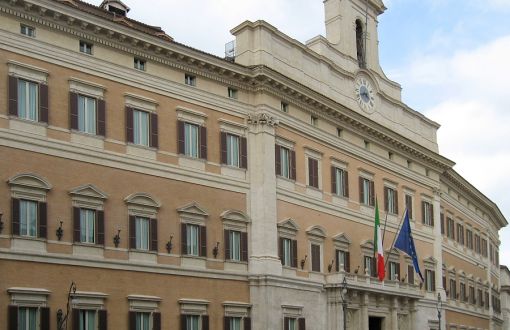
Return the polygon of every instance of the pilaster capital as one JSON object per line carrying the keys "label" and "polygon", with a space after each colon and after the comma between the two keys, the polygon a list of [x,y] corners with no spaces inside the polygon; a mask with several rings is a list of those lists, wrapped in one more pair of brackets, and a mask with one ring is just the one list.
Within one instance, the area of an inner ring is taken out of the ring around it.
{"label": "pilaster capital", "polygon": [[275,127],[279,125],[279,120],[268,113],[266,112],[256,112],[258,113],[253,113],[248,115],[248,119],[247,120],[248,124],[256,126],[260,125],[261,126],[268,126]]}

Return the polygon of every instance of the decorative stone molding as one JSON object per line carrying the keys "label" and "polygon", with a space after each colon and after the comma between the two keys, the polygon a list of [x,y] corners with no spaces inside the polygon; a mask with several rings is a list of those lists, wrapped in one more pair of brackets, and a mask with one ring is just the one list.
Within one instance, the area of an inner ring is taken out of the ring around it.
{"label": "decorative stone molding", "polygon": [[189,109],[181,106],[176,107],[177,116],[177,120],[183,121],[201,126],[205,125],[205,122],[208,116],[204,113],[196,110]]}
{"label": "decorative stone molding", "polygon": [[228,317],[249,317],[250,313],[250,309],[252,305],[246,303],[229,301],[225,301],[223,304],[225,313],[224,315]]}
{"label": "decorative stone molding", "polygon": [[97,292],[87,292],[77,291],[71,295],[71,299],[72,297],[71,303],[74,308],[91,309],[104,309],[105,301],[108,296],[108,294]]}
{"label": "decorative stone molding", "polygon": [[341,250],[348,250],[351,243],[351,240],[347,237],[345,233],[340,233],[333,237],[333,240],[335,247]]}
{"label": "decorative stone molding", "polygon": [[7,291],[11,297],[11,304],[16,305],[44,306],[47,304],[48,297],[52,292],[46,289],[34,288],[12,287],[7,289]]}
{"label": "decorative stone molding", "polygon": [[242,231],[247,232],[247,227],[250,222],[249,217],[244,213],[240,211],[234,210],[226,210],[219,216],[222,220],[225,229]]}
{"label": "decorative stone molding", "polygon": [[277,226],[278,231],[279,235],[285,237],[294,238],[296,235],[299,228],[295,221],[289,218],[278,223]]}
{"label": "decorative stone molding", "polygon": [[129,302],[129,309],[133,311],[152,312],[157,310],[159,303],[162,299],[156,296],[134,295],[128,295],[127,298]]}
{"label": "decorative stone molding", "polygon": [[132,215],[138,215],[146,217],[155,217],[158,210],[161,206],[160,202],[154,199],[153,197],[146,193],[134,193],[123,199],[128,206],[128,213]]}
{"label": "decorative stone molding", "polygon": [[181,310],[181,314],[194,315],[207,315],[207,308],[210,303],[210,302],[206,300],[192,299],[180,299],[178,301],[180,305]]}
{"label": "decorative stone molding", "polygon": [[94,83],[82,80],[77,78],[71,77],[69,80],[70,91],[76,93],[88,96],[99,99],[103,99],[106,88],[104,86]]}
{"label": "decorative stone molding", "polygon": [[23,198],[35,200],[40,201],[45,201],[47,193],[52,187],[47,180],[35,174],[31,173],[22,173],[10,178],[7,182],[11,188],[11,196],[14,198]]}
{"label": "decorative stone molding", "polygon": [[157,101],[154,100],[146,97],[129,93],[124,93],[125,103],[126,106],[130,106],[134,108],[150,112],[155,112],[158,105]]}
{"label": "decorative stone molding", "polygon": [[282,314],[286,317],[290,317],[299,318],[302,314],[303,306],[287,305],[283,305],[281,306],[282,310]]}
{"label": "decorative stone molding", "polygon": [[260,113],[250,114],[249,114],[247,120],[248,124],[255,125],[260,125],[264,126],[267,125],[273,127],[275,127],[279,125],[279,120],[276,118],[267,113],[263,112]]}
{"label": "decorative stone molding", "polygon": [[73,189],[68,193],[72,196],[73,206],[86,208],[101,209],[103,208],[104,202],[108,196],[98,188],[91,184],[86,184]]}
{"label": "decorative stone molding", "polygon": [[317,240],[323,241],[326,236],[327,236],[324,228],[320,226],[316,225],[316,226],[309,227],[306,231],[306,232],[309,237],[314,239]]}
{"label": "decorative stone molding", "polygon": [[189,223],[201,225],[205,225],[205,221],[209,216],[206,210],[200,207],[198,203],[194,201],[194,202],[188,204],[184,206],[177,209],[182,223]]}
{"label": "decorative stone molding", "polygon": [[9,59],[8,64],[9,75],[24,79],[25,79],[39,83],[43,83],[46,84],[49,73],[46,69],[41,68],[15,61]]}

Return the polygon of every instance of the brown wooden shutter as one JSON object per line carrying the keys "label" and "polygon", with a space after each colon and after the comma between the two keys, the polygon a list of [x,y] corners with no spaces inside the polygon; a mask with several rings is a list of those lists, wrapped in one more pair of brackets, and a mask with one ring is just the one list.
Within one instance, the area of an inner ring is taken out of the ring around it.
{"label": "brown wooden shutter", "polygon": [[47,237],[47,204],[44,202],[39,202],[38,205],[38,216],[39,214],[38,221],[39,221],[38,226],[38,237],[46,239]]}
{"label": "brown wooden shutter", "polygon": [[97,101],[97,135],[101,136],[105,136],[106,130],[106,118],[105,101],[101,99],[100,99],[98,100]]}
{"label": "brown wooden shutter", "polygon": [[48,122],[48,85],[46,84],[39,84],[39,122],[49,123]]}
{"label": "brown wooden shutter", "polygon": [[305,319],[306,318],[299,318],[298,321],[298,329],[301,330],[306,330]]}
{"label": "brown wooden shutter", "polygon": [[364,196],[365,192],[364,191],[364,184],[363,186],[364,179],[361,177],[359,177],[359,200],[360,204],[363,204]]}
{"label": "brown wooden shutter", "polygon": [[153,330],[161,330],[161,313],[159,312],[154,312],[152,313],[153,321]]}
{"label": "brown wooden shutter", "polygon": [[225,260],[231,260],[230,241],[230,231],[228,230],[224,230],[224,246]]}
{"label": "brown wooden shutter", "polygon": [[345,271],[348,273],[350,273],[350,252],[346,251],[345,254]]}
{"label": "brown wooden shutter", "polygon": [[308,176],[309,186],[315,187],[314,174],[314,161],[312,158],[308,158]]}
{"label": "brown wooden shutter", "polygon": [[125,108],[126,114],[126,142],[130,143],[134,143],[134,123],[133,112],[133,108],[127,107]]}
{"label": "brown wooden shutter", "polygon": [[9,76],[9,89],[8,93],[9,105],[9,115],[16,116],[18,116],[18,80],[17,78],[13,76]]}
{"label": "brown wooden shutter", "polygon": [[158,132],[158,117],[156,113],[151,113],[150,116],[150,147],[157,148],[159,147]]}
{"label": "brown wooden shutter", "polygon": [[435,271],[433,271],[431,272],[432,280],[432,291],[436,291],[436,282]]}
{"label": "brown wooden shutter", "polygon": [[283,239],[284,238],[280,237],[278,239],[278,253],[280,260],[283,266],[284,261],[283,256]]}
{"label": "brown wooden shutter", "polygon": [[398,191],[396,189],[394,192],[394,197],[395,209],[395,213],[398,214],[399,214],[399,205],[398,201],[399,201],[398,195]]}
{"label": "brown wooden shutter", "polygon": [[337,191],[336,180],[337,171],[335,167],[333,165],[331,168],[331,192],[333,195],[338,194],[339,194],[339,191]]}
{"label": "brown wooden shutter", "polygon": [[100,245],[104,245],[105,228],[104,221],[104,211],[100,210],[99,210],[97,212],[96,210],[97,220],[97,229],[96,231],[97,235],[96,244]]}
{"label": "brown wooden shutter", "polygon": [[224,330],[230,330],[230,323],[231,317],[225,316],[224,317]]}
{"label": "brown wooden shutter", "polygon": [[405,205],[408,211],[408,215],[412,220],[413,216],[412,201],[412,197],[409,195],[405,195]]}
{"label": "brown wooden shutter", "polygon": [[72,309],[72,329],[75,330],[80,330],[79,318],[79,314],[80,310],[78,309]]}
{"label": "brown wooden shutter", "polygon": [[50,330],[50,311],[49,307],[40,307],[39,311],[40,313],[40,330]]}
{"label": "brown wooden shutter", "polygon": [[227,133],[225,132],[221,132],[220,135],[220,153],[221,151],[220,158],[221,164],[227,164]]}
{"label": "brown wooden shutter", "polygon": [[8,330],[18,330],[18,306],[13,305],[9,305],[8,308]]}
{"label": "brown wooden shutter", "polygon": [[207,235],[206,226],[199,226],[200,230],[200,239],[199,237],[200,245],[200,256],[205,257],[207,256]]}
{"label": "brown wooden shutter", "polygon": [[289,325],[290,321],[288,317],[284,317],[284,329],[287,330],[289,329]]}
{"label": "brown wooden shutter", "polygon": [[414,266],[412,265],[408,265],[408,283],[410,284],[414,284]]}
{"label": "brown wooden shutter", "polygon": [[249,317],[245,317],[244,320],[244,329],[242,330],[251,330],[251,318]]}
{"label": "brown wooden shutter", "polygon": [[440,213],[440,218],[441,234],[444,235],[445,233],[445,221],[444,214],[442,213]]}
{"label": "brown wooden shutter", "polygon": [[187,320],[187,316],[185,314],[181,314],[180,317],[180,329],[183,330],[187,330],[187,326],[186,322]]}
{"label": "brown wooden shutter", "polygon": [[377,273],[376,268],[376,261],[375,257],[372,257],[371,260],[371,276],[374,277],[375,277]]}
{"label": "brown wooden shutter", "polygon": [[185,133],[184,124],[186,124],[182,121],[178,121],[177,124],[177,131],[178,149],[178,153],[181,154],[185,154]]}
{"label": "brown wooden shutter", "polygon": [[186,255],[188,254],[187,247],[187,225],[184,223],[182,223],[181,226],[181,253],[182,255]]}
{"label": "brown wooden shutter", "polygon": [[107,311],[105,310],[98,310],[98,330],[107,330]]}
{"label": "brown wooden shutter", "polygon": [[345,169],[342,173],[344,177],[344,187],[343,196],[348,198],[349,196],[349,182],[348,173]]}
{"label": "brown wooden shutter", "polygon": [[12,198],[11,201],[11,227],[12,235],[19,235],[20,233],[20,200],[18,199]]}
{"label": "brown wooden shutter", "polygon": [[247,160],[248,162],[247,156],[248,158],[247,151],[247,139],[244,137],[240,137],[240,167],[244,169],[247,169],[248,165]]}
{"label": "brown wooden shutter", "polygon": [[201,126],[200,129],[199,137],[200,141],[200,158],[203,159],[207,159],[207,129],[205,126]]}
{"label": "brown wooden shutter", "polygon": [[292,250],[292,267],[297,268],[298,261],[297,250],[297,240],[291,240]]}
{"label": "brown wooden shutter", "polygon": [[396,263],[396,274],[398,275],[398,279],[401,280],[401,274],[400,267],[400,263]]}
{"label": "brown wooden shutter", "polygon": [[81,240],[81,231],[80,212],[80,208],[76,207],[73,207],[73,241],[76,242],[80,242]]}
{"label": "brown wooden shutter", "polygon": [[79,125],[78,124],[78,117],[79,119],[78,112],[78,94],[71,92],[69,93],[70,105],[70,128],[76,130],[78,130]]}
{"label": "brown wooden shutter", "polygon": [[339,256],[340,250],[337,250],[336,248],[335,253],[335,260],[336,268],[336,272],[339,272],[340,270],[340,260]]}
{"label": "brown wooden shutter", "polygon": [[248,261],[248,234],[245,232],[241,232],[240,242],[241,244],[241,261]]}
{"label": "brown wooden shutter", "polygon": [[320,246],[318,245],[313,244],[311,245],[312,259],[312,271],[316,272],[320,272]]}
{"label": "brown wooden shutter", "polygon": [[389,204],[388,197],[389,193],[388,192],[389,188],[388,187],[384,187],[384,209],[387,213],[389,210]]}
{"label": "brown wooden shutter", "polygon": [[207,315],[202,315],[202,329],[200,330],[209,330],[209,316]]}
{"label": "brown wooden shutter", "polygon": [[281,146],[277,145],[275,145],[275,171],[276,175],[281,175]]}
{"label": "brown wooden shutter", "polygon": [[422,201],[422,223],[425,224],[425,208],[426,206],[424,201]]}
{"label": "brown wooden shutter", "polygon": [[136,330],[136,312],[132,311],[129,311],[129,330]]}
{"label": "brown wooden shutter", "polygon": [[375,188],[374,181],[371,180],[370,183],[370,190],[369,194],[370,198],[370,205],[373,206],[375,205]]}
{"label": "brown wooden shutter", "polygon": [[433,204],[429,204],[430,206],[431,221],[431,225],[433,226],[435,225],[434,218],[434,209]]}
{"label": "brown wooden shutter", "polygon": [[313,168],[314,170],[313,175],[314,173],[313,179],[314,185],[312,185],[316,188],[319,188],[319,173],[318,164],[319,164],[318,160],[314,159],[313,162]]}
{"label": "brown wooden shutter", "polygon": [[150,219],[150,229],[151,241],[150,250],[153,251],[158,251],[158,234],[157,223],[157,219]]}
{"label": "brown wooden shutter", "polygon": [[132,249],[136,249],[136,217],[131,215],[129,217],[129,248]]}
{"label": "brown wooden shutter", "polygon": [[291,176],[290,179],[295,180],[296,180],[296,154],[294,150],[290,150],[290,154],[291,174],[290,172]]}

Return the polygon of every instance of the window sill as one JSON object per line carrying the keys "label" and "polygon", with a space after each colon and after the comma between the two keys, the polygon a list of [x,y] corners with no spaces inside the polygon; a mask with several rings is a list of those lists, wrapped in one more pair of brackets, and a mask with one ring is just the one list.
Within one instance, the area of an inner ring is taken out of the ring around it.
{"label": "window sill", "polygon": [[323,191],[318,188],[313,187],[309,186],[307,186],[306,189],[306,193],[307,195],[318,199],[322,199],[323,197]]}
{"label": "window sill", "polygon": [[189,255],[182,255],[181,260],[181,266],[205,269],[207,260],[206,257],[195,256]]}
{"label": "window sill", "polygon": [[157,263],[157,256],[158,256],[156,251],[135,250],[129,250],[129,260],[132,261],[145,263],[149,263],[153,264]]}
{"label": "window sill", "polygon": [[39,238],[35,237],[17,236],[13,236],[11,242],[11,249],[15,250],[19,250],[36,251],[42,253],[46,253],[46,239]]}
{"label": "window sill", "polygon": [[156,156],[157,150],[158,149],[147,146],[130,143],[128,143],[126,152],[127,154],[139,157],[151,159],[152,160],[156,160]]}
{"label": "window sill", "polygon": [[84,243],[74,243],[73,246],[73,254],[76,255],[90,257],[104,258],[104,246],[100,245]]}
{"label": "window sill", "polygon": [[277,187],[283,188],[291,191],[295,190],[296,181],[282,176],[277,176]]}
{"label": "window sill", "polygon": [[103,149],[104,147],[104,143],[105,137],[88,133],[74,130],[71,130],[71,142],[73,143],[85,145],[89,146]]}
{"label": "window sill", "polygon": [[224,265],[224,269],[228,271],[248,271],[248,267],[247,262],[237,261],[233,261],[227,260]]}
{"label": "window sill", "polygon": [[32,134],[46,136],[48,124],[46,123],[19,118],[20,117],[9,115],[9,129],[21,131]]}
{"label": "window sill", "polygon": [[178,162],[179,166],[192,168],[197,169],[203,171],[205,171],[205,167],[207,160],[204,159],[187,156],[183,154],[181,154],[180,153]]}
{"label": "window sill", "polygon": [[246,179],[246,174],[247,170],[243,168],[236,167],[228,165],[222,164],[221,167],[221,174],[226,176],[233,177],[241,179]]}

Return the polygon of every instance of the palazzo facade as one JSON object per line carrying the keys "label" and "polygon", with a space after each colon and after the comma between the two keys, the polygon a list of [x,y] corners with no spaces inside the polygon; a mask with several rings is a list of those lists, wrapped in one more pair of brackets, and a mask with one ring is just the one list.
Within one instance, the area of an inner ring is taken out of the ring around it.
{"label": "palazzo facade", "polygon": [[[377,17],[387,9],[380,0],[324,0],[326,33],[301,44],[265,21],[245,22],[232,29],[235,45],[224,59],[179,43],[161,29],[129,18],[129,8],[119,0],[106,0],[95,5],[77,0],[0,0],[0,288],[0,329],[42,330],[59,328],[67,314],[67,329],[298,330],[338,330],[342,329],[383,330],[440,329],[457,330],[504,330],[500,294],[509,288],[500,282],[499,232],[508,222],[495,204],[453,169],[454,162],[439,154],[436,133],[440,126],[402,102],[400,85],[386,77],[378,61]],[[407,207],[424,282],[414,272],[411,259],[390,246]],[[376,200],[387,228],[384,241],[387,275],[383,282],[377,280],[373,252],[373,231]]]}

